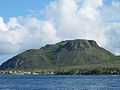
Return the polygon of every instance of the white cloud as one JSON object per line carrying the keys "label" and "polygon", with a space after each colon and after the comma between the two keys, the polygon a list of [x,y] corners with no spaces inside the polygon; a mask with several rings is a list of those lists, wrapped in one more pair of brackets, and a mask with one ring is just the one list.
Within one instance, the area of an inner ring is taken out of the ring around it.
{"label": "white cloud", "polygon": [[60,38],[56,35],[56,31],[53,25],[48,21],[43,21],[39,20],[34,17],[29,17],[30,16],[26,17],[19,17],[15,18],[17,17],[10,18],[10,20],[7,24],[3,23],[7,29],[8,30],[4,31],[4,26],[2,29],[1,27],[0,36],[0,54],[7,54],[19,52],[23,51],[27,49],[34,48],[39,48],[43,45],[47,43],[55,43],[55,42],[60,40]]}
{"label": "white cloud", "polygon": [[113,23],[111,24],[110,24],[109,28],[108,26],[109,30],[110,31],[106,32],[107,39],[109,40],[109,41],[106,46],[106,48],[114,53],[114,54],[119,55],[120,55],[120,23]]}
{"label": "white cloud", "polygon": [[106,24],[107,29],[106,33],[106,37],[108,41],[106,44],[105,48],[106,48],[114,53],[114,54],[119,55],[120,55],[120,2],[113,0],[112,3],[112,5],[108,7],[103,7],[102,12],[101,10],[102,14],[101,12],[102,16],[102,19],[104,19],[104,21]]}
{"label": "white cloud", "polygon": [[[4,21],[2,17],[0,17],[0,54],[4,54],[20,52],[31,48],[39,48],[47,43],[54,43],[60,41],[60,40],[81,38],[88,39],[92,39],[98,42],[99,45],[105,47],[113,52],[117,54],[120,54],[120,48],[119,44],[120,42],[119,38],[120,32],[120,24],[119,22],[115,22],[120,16],[119,12],[120,8],[119,4],[120,2],[112,2],[112,6],[108,7],[105,7],[102,0],[57,0],[55,1],[50,3],[43,11],[43,15],[45,18],[45,20],[41,20],[34,17],[31,17],[31,15],[29,15],[25,17],[14,17],[9,19],[11,20],[7,23],[4,23]],[[113,16],[112,19],[108,17]],[[112,21],[115,20],[114,22],[110,22],[108,21]],[[113,12],[115,13],[110,13]]]}
{"label": "white cloud", "polygon": [[102,16],[104,20],[111,22],[115,21],[113,22],[119,21],[120,23],[120,2],[116,1],[112,1],[112,5],[108,7],[103,7],[102,11],[100,12],[102,12]]}
{"label": "white cloud", "polygon": [[[56,27],[57,31],[59,35],[62,39],[66,39],[83,38],[96,40],[100,45],[105,45],[106,43],[106,39],[104,34],[106,30],[105,30],[104,26],[103,22],[104,23],[100,17],[100,11],[99,13],[98,8],[102,6],[102,0],[92,0],[92,2],[96,2],[92,4],[90,0],[84,0],[81,2],[81,0],[77,0],[77,3],[76,0],[59,0],[56,4],[56,2],[51,3],[46,9],[45,14],[48,20],[52,22]],[[80,1],[82,4],[83,5],[79,5],[78,1]]]}
{"label": "white cloud", "polygon": [[120,2],[116,1],[112,1],[112,5],[115,7],[120,7]]}
{"label": "white cloud", "polygon": [[0,17],[0,31],[6,31],[7,30],[6,25],[3,21],[3,19],[4,18]]}

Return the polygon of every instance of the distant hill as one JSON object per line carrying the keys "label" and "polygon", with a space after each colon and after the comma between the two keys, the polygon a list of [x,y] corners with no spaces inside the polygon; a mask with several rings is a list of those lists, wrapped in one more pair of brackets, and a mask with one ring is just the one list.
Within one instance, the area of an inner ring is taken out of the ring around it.
{"label": "distant hill", "polygon": [[92,40],[87,40],[78,39],[74,40],[68,40],[64,41],[51,45],[47,45],[39,49],[31,49],[24,52],[14,57],[3,63],[0,67],[1,70],[13,69],[28,70],[33,69],[31,70],[46,69],[53,69],[61,67],[67,67],[69,68],[74,67],[87,66],[91,65],[95,65],[100,64],[98,65],[107,64],[112,64],[118,62],[119,62],[119,57],[118,57],[114,55],[110,52],[101,47],[98,46],[96,42]]}

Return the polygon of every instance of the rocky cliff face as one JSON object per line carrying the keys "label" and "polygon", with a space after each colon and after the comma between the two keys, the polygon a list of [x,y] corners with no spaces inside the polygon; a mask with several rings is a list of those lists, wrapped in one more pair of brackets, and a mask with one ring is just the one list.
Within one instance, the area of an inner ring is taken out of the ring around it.
{"label": "rocky cliff face", "polygon": [[77,39],[75,40],[68,40],[57,43],[53,45],[47,45],[39,49],[34,49],[28,50],[18,55],[3,63],[0,67],[0,69],[43,69],[59,67],[65,67],[78,66],[82,65],[99,64],[111,62],[114,57],[115,59],[115,55],[114,55],[108,51],[98,46],[96,42],[92,40],[85,40]]}

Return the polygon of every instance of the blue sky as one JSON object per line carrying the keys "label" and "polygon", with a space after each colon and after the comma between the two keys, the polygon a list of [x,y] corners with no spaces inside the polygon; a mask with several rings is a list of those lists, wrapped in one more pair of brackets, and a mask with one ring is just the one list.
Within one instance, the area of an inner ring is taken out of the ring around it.
{"label": "blue sky", "polygon": [[29,14],[31,13],[27,10],[40,10],[44,9],[47,4],[48,6],[49,1],[50,2],[54,0],[0,0],[0,16],[4,17],[5,21],[8,21],[10,17],[20,16],[24,16]]}
{"label": "blue sky", "polygon": [[[98,44],[108,50],[117,55],[120,55],[120,45],[119,47],[120,39],[119,40],[120,32],[120,0],[0,0],[0,64],[19,53],[20,53],[28,49],[35,48],[39,48],[49,43],[56,43],[56,42],[68,39],[84,39],[91,39],[95,40]],[[41,13],[42,15],[39,14]]]}

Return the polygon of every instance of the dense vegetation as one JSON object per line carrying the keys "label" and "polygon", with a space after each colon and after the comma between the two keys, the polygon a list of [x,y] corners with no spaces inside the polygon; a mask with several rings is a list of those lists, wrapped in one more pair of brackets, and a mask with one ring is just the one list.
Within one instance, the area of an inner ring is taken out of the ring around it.
{"label": "dense vegetation", "polygon": [[81,68],[67,69],[63,69],[55,70],[55,73],[54,71],[55,75],[120,75],[120,68],[118,67],[95,67],[93,68]]}

